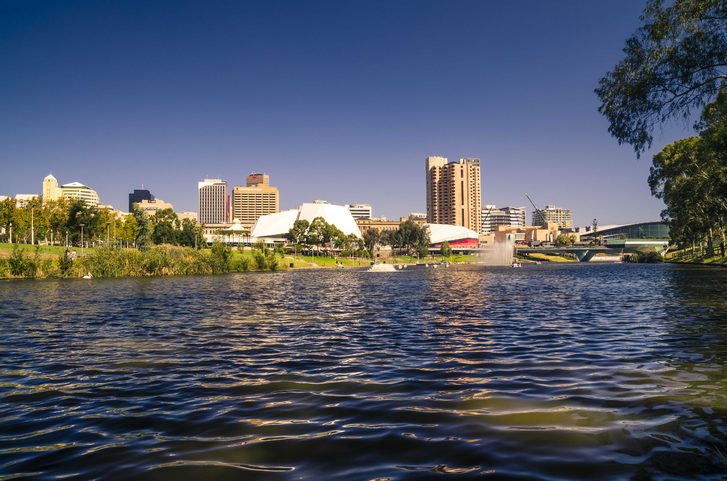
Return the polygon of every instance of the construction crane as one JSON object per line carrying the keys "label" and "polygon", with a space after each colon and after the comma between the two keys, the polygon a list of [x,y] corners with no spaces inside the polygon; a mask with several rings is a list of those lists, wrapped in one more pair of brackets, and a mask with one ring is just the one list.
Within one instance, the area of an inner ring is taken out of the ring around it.
{"label": "construction crane", "polygon": [[[531,204],[536,212],[542,212],[542,209],[537,208],[533,201],[532,200],[526,192],[525,195],[525,196]],[[544,220],[544,216],[540,217]]]}
{"label": "construction crane", "polygon": [[489,217],[492,210],[494,209],[495,205],[493,204],[492,206],[491,204],[489,209],[482,219],[482,222],[484,228],[484,223]]}

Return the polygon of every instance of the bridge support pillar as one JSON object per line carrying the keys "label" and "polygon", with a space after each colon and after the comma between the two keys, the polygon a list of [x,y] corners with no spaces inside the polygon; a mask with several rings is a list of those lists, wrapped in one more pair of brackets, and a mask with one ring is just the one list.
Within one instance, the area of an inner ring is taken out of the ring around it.
{"label": "bridge support pillar", "polygon": [[575,254],[577,258],[580,262],[587,262],[591,260],[596,253],[596,252],[597,251],[588,249],[586,250],[579,250],[575,252]]}

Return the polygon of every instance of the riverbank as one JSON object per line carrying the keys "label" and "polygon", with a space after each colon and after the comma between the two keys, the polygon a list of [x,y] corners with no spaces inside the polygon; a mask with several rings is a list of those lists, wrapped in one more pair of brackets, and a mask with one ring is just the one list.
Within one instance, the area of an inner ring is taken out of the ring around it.
{"label": "riverbank", "polygon": [[[254,271],[271,271],[295,269],[364,268],[372,264],[369,257],[340,257],[296,255],[268,249],[233,249],[219,244],[207,249],[197,249],[167,245],[153,246],[142,250],[130,248],[105,248],[67,249],[61,246],[35,246],[19,244],[0,244],[0,279],[80,278],[89,275],[96,278],[207,275]],[[385,259],[386,263],[395,264],[438,263],[444,259],[440,256],[430,256],[419,259],[409,256],[398,256]],[[476,262],[481,259],[474,256],[455,255],[446,259],[455,264]]]}
{"label": "riverbank", "polygon": [[[665,261],[670,263],[700,265],[727,267],[727,258],[720,255],[710,256],[706,255],[706,249],[693,249],[686,249],[668,252],[665,257]],[[719,248],[716,249],[718,252]]]}

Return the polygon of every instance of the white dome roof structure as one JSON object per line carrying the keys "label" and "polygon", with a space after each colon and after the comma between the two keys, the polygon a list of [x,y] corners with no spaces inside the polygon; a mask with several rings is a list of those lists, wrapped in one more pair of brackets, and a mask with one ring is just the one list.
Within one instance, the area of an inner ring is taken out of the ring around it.
{"label": "white dome roof structure", "polygon": [[427,224],[429,231],[431,244],[439,244],[445,242],[445,241],[450,242],[467,239],[472,239],[476,240],[480,238],[477,232],[462,226],[439,224]]}
{"label": "white dome roof structure", "polygon": [[345,206],[319,203],[304,203],[299,208],[259,217],[252,230],[251,235],[256,238],[267,237],[285,237],[293,226],[296,220],[304,220],[311,222],[318,217],[323,218],[326,222],[335,226],[346,235],[353,234],[360,238],[361,232],[350,212]]}

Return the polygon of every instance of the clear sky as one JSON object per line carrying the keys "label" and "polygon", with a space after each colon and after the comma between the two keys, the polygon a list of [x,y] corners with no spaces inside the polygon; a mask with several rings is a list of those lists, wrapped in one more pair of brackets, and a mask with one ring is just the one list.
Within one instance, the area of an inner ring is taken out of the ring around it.
{"label": "clear sky", "polygon": [[[607,121],[597,113],[596,81],[620,59],[625,39],[637,28],[644,2],[635,0],[463,1],[459,0],[315,1],[51,1],[3,0],[0,6],[0,194],[40,193],[42,178],[51,171],[61,183],[80,181],[98,190],[102,201],[126,210],[128,192],[143,185],[179,210],[196,210],[196,182],[205,177],[219,177],[240,185],[251,171],[266,171],[280,191],[283,210],[317,198],[336,203],[371,203],[375,214],[393,218],[425,210],[424,159],[428,154],[482,159],[483,203],[529,207],[523,193],[529,193],[538,205],[553,204],[573,209],[576,224],[585,225],[597,217],[600,225],[658,219],[662,204],[651,197],[646,181],[652,155],[637,158],[629,146],[620,146],[607,133]],[[690,133],[690,124],[675,123],[656,133],[655,149]]]}

